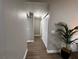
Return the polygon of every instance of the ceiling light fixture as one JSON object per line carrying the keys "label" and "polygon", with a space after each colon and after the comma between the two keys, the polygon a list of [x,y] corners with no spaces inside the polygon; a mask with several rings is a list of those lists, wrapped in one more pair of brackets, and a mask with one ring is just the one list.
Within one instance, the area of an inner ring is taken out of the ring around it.
{"label": "ceiling light fixture", "polygon": [[35,12],[34,15],[34,17],[39,17],[37,18],[41,17],[41,14],[39,12]]}

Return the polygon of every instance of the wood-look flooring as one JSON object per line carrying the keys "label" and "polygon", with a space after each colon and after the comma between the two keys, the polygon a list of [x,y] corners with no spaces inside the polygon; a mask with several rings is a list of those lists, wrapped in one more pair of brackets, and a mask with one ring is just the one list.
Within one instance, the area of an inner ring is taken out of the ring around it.
{"label": "wood-look flooring", "polygon": [[[28,52],[26,58],[27,59],[62,59],[60,55],[56,53],[48,54],[46,51],[46,49],[40,37],[35,37],[34,42],[32,43],[28,43]],[[73,53],[71,57],[69,58],[72,59],[78,59],[78,54],[77,53]]]}

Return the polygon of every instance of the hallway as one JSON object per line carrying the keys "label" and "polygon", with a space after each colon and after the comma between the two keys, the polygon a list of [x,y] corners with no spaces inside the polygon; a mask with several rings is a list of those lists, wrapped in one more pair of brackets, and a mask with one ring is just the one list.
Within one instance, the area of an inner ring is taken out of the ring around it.
{"label": "hallway", "polygon": [[25,59],[61,59],[61,57],[59,55],[55,54],[47,54],[46,49],[44,45],[42,39],[41,41],[40,37],[35,37],[35,41],[32,43],[28,43],[28,50],[29,50],[26,57],[28,57]]}

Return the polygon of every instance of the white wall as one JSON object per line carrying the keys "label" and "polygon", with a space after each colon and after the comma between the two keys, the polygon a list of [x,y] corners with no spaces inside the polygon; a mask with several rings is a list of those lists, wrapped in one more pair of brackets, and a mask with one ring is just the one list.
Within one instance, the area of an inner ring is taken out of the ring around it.
{"label": "white wall", "polygon": [[34,34],[33,21],[33,16],[32,18],[28,17],[27,16],[26,23],[26,28],[27,32],[26,30],[27,37],[26,35],[27,39],[26,41],[29,41],[34,39]]}
{"label": "white wall", "polygon": [[5,23],[3,9],[4,11],[3,6],[3,0],[0,0],[0,59],[7,59],[5,58],[6,52],[5,54],[6,48],[6,37],[5,34],[6,36],[5,27]]}
{"label": "white wall", "polygon": [[49,15],[48,15],[44,18],[42,18],[41,23],[41,31],[42,39],[44,43],[46,48],[47,48],[48,42],[48,25]]}
{"label": "white wall", "polygon": [[50,2],[49,7],[49,12],[50,16],[48,28],[48,50],[55,50],[60,48],[60,44],[59,39],[58,41],[55,33],[51,34],[51,31],[53,31],[54,33],[55,29],[55,23],[63,21],[61,22],[63,22],[67,23],[70,28],[74,27],[72,25],[73,23],[76,27],[78,19],[77,18],[78,15],[76,14],[78,13],[77,10],[77,3],[78,5],[77,0],[54,0]]}
{"label": "white wall", "polygon": [[26,32],[26,28],[25,19],[26,21],[25,16],[25,10],[23,6],[24,6],[24,1],[22,0],[3,0],[3,4],[1,1],[1,0],[0,1],[0,59],[23,59],[25,52],[27,48],[26,39],[27,39],[26,35],[27,37]]}

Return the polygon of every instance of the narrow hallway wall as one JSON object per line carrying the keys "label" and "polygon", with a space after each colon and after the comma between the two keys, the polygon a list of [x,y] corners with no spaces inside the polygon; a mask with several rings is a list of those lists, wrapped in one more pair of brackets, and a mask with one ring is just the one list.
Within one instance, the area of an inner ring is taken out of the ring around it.
{"label": "narrow hallway wall", "polygon": [[48,46],[48,27],[49,15],[48,15],[44,18],[42,18],[41,23],[41,31],[42,39],[46,48],[49,49],[47,48]]}
{"label": "narrow hallway wall", "polygon": [[[27,51],[27,46],[26,42],[27,38],[26,31],[26,26],[25,22],[26,18],[26,15],[24,7],[24,0],[3,0],[3,3],[1,1],[1,0],[0,1],[0,4],[1,4],[3,5],[0,5],[0,18],[1,19],[0,22],[1,25],[0,26],[1,27],[0,32],[2,32],[1,36],[2,34],[2,39],[0,36],[0,42],[3,42],[1,43],[0,44],[1,45],[2,45],[2,48],[3,49],[0,49],[0,51],[3,50],[2,51],[0,54],[0,59],[23,59],[26,49]],[[3,9],[2,11],[1,9],[2,7]],[[1,48],[1,47],[0,45],[0,48]],[[5,52],[4,50],[5,48]]]}
{"label": "narrow hallway wall", "polygon": [[27,37],[26,35],[27,39],[26,41],[33,41],[34,39],[34,35],[33,22],[33,17],[29,18],[31,17],[27,17],[26,22],[25,20],[26,24],[26,31]]}
{"label": "narrow hallway wall", "polygon": [[4,13],[3,4],[3,0],[0,0],[0,59],[6,59],[6,34],[5,30],[6,30],[5,26]]}

